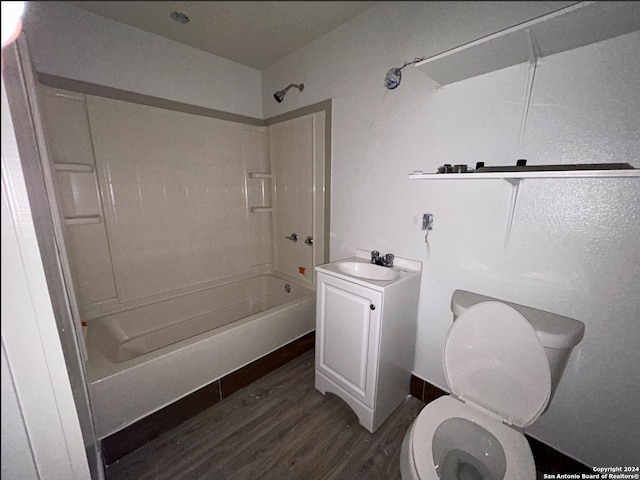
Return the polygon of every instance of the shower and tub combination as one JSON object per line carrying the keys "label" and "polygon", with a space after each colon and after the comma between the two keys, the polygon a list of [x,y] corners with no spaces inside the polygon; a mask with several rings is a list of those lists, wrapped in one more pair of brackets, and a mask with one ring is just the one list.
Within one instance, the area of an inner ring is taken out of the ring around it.
{"label": "shower and tub combination", "polygon": [[[314,265],[325,261],[327,255],[324,229],[326,198],[313,198],[314,192],[326,192],[324,168],[324,110],[271,124],[199,111],[139,103],[134,96],[118,99],[98,88],[86,91],[39,85],[39,98],[57,202],[56,211],[64,227],[64,238],[79,314],[85,329],[83,348],[97,438],[102,439],[315,330]],[[309,166],[291,156],[308,143]],[[302,188],[287,183],[310,177],[313,185]],[[313,242],[290,242],[292,230]],[[303,175],[299,170],[303,167],[320,175]],[[300,197],[298,192],[309,192],[309,198]]]}
{"label": "shower and tub combination", "polygon": [[304,335],[313,329],[315,298],[313,292],[273,275],[261,275],[230,282],[173,298],[112,314],[93,321],[87,335],[88,361],[88,373],[91,386],[95,425],[98,436],[104,437],[212,382],[295,339]]}

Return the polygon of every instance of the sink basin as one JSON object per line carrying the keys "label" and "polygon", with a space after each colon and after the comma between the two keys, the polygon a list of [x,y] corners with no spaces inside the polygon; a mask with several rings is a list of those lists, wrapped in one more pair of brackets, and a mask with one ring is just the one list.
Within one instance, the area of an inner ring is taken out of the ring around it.
{"label": "sink basin", "polygon": [[398,278],[398,273],[390,268],[362,262],[342,262],[337,265],[337,267],[340,272],[366,279],[382,281],[389,281]]}

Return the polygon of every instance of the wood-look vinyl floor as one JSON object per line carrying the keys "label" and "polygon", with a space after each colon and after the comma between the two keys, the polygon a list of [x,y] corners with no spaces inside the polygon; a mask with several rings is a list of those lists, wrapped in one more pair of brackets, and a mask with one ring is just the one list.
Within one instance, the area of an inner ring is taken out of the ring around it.
{"label": "wood-look vinyl floor", "polygon": [[402,440],[407,428],[425,404],[410,396],[375,433],[371,434],[360,426],[356,416],[342,400],[330,394],[324,396],[314,388],[314,352],[310,351],[243,389],[108,467],[107,480],[178,480],[217,479],[222,480],[285,479],[321,480],[336,479],[345,480],[400,479],[399,457]]}

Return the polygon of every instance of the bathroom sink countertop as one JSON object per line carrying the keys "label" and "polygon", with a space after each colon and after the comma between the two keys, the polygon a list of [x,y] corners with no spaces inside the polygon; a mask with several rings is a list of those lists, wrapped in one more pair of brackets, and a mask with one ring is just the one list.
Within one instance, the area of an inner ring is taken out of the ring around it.
{"label": "bathroom sink countertop", "polygon": [[[315,267],[317,271],[326,273],[360,285],[382,291],[387,287],[400,283],[413,276],[421,274],[421,262],[398,257],[394,258],[394,267],[385,267],[371,264],[369,252],[362,250],[358,250],[356,256],[339,260]],[[387,280],[372,278],[377,275],[384,277],[396,276]],[[364,269],[358,269],[358,264],[362,264]],[[354,273],[360,270],[366,272],[361,274]]]}

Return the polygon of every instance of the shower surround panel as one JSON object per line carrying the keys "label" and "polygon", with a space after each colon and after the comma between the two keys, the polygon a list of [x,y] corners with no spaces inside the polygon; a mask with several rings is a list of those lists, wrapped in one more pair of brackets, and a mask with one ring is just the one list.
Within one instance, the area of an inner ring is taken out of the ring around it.
{"label": "shower surround panel", "polygon": [[49,87],[40,85],[40,93],[48,143],[56,174],[56,187],[65,228],[65,233],[82,319],[87,320],[167,297],[177,292],[186,292],[221,279],[263,272],[273,264],[273,231],[271,214],[252,214],[249,205],[271,206],[271,181],[253,181],[247,172],[270,172],[269,135],[267,127],[259,127]]}
{"label": "shower surround panel", "polygon": [[121,301],[133,300],[195,284],[249,272],[251,268],[248,213],[247,208],[243,143],[244,126],[233,123],[114,100],[90,96],[87,101],[98,171],[106,192],[105,215],[113,259],[118,297]]}
{"label": "shower surround panel", "polygon": [[40,103],[47,139],[49,154],[54,163],[56,193],[58,198],[59,212],[63,219],[91,218],[99,220],[93,223],[74,223],[68,224],[65,220],[65,241],[74,279],[76,293],[81,312],[90,306],[117,298],[111,255],[108,242],[100,192],[97,180],[93,147],[86,105],[86,96],[80,93],[40,86]]}

